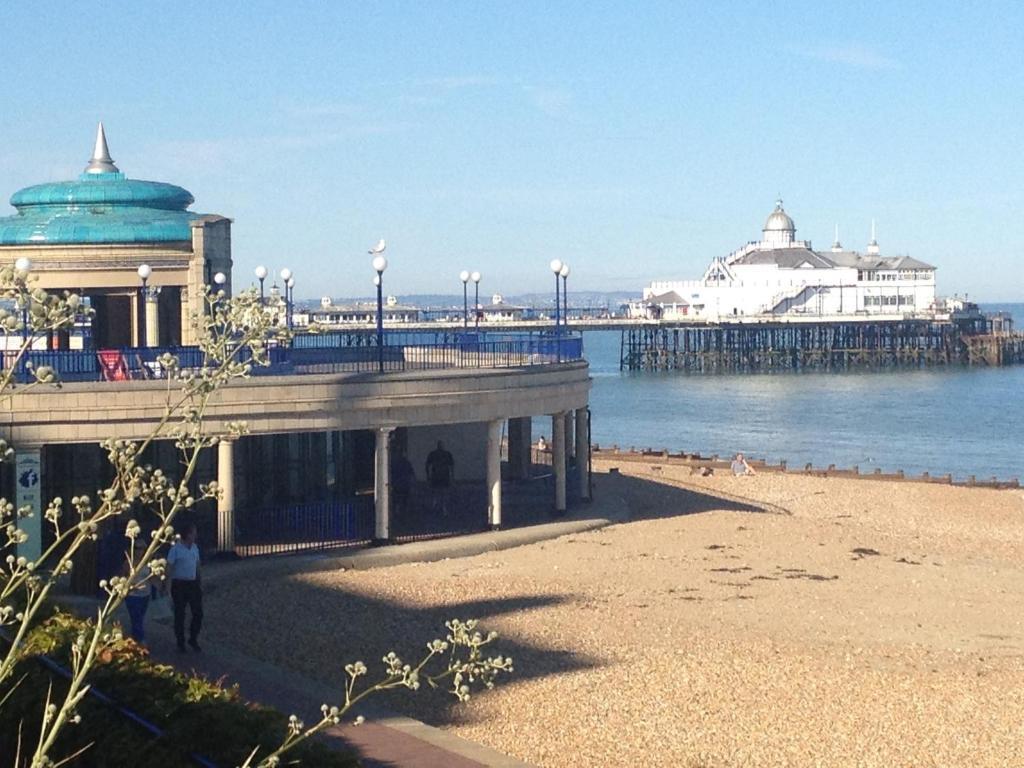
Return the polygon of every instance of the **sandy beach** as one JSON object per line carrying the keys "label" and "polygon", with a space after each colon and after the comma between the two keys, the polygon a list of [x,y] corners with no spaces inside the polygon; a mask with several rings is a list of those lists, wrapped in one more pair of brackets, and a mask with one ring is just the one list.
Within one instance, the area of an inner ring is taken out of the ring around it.
{"label": "sandy beach", "polygon": [[208,639],[322,679],[341,682],[343,663],[359,658],[372,665],[389,648],[413,657],[448,617],[475,618],[501,634],[499,649],[516,657],[516,674],[466,705],[454,705],[439,695],[391,696],[387,705],[540,766],[1024,766],[1024,492],[775,474],[696,478],[684,466],[598,461],[595,492],[615,499],[631,514],[631,522],[519,548],[462,559],[365,571],[294,573],[265,580],[222,580],[207,597]]}

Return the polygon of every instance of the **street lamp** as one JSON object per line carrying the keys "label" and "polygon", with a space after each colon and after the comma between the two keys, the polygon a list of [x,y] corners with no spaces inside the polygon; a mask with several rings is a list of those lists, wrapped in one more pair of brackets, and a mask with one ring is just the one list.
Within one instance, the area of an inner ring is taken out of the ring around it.
{"label": "street lamp", "polygon": [[222,272],[217,272],[214,276],[214,283],[218,286],[223,286],[226,282],[227,279],[225,274]]}
{"label": "street lamp", "polygon": [[147,264],[142,264],[137,268],[137,273],[141,281],[142,286],[140,292],[141,300],[138,305],[138,311],[140,330],[139,346],[146,346],[146,307],[145,303],[147,294],[147,284],[152,272],[152,268]]}
{"label": "street lamp", "polygon": [[[26,288],[25,295],[25,299],[22,303],[22,338],[23,342],[27,339],[28,311],[28,298],[29,294]],[[28,257],[22,257],[18,258],[15,262],[15,267],[17,271],[27,274],[31,270],[32,262]]]}
{"label": "street lamp", "polygon": [[292,326],[292,322],[291,318],[294,311],[294,291],[295,281],[294,277],[289,278],[285,285],[286,289],[288,304],[291,309],[289,316],[289,330]]}
{"label": "street lamp", "polygon": [[290,331],[291,327],[291,310],[289,298],[289,293],[288,282],[292,277],[292,271],[288,268],[284,268],[279,272],[285,289],[285,298],[286,326]]}
{"label": "street lamp", "polygon": [[265,266],[260,265],[255,269],[255,273],[260,285],[260,293],[261,307],[264,303],[264,282],[269,273]]}
{"label": "street lamp", "polygon": [[464,287],[464,331],[468,330],[468,282],[471,276],[469,271],[463,270],[459,275]]}
{"label": "street lamp", "polygon": [[570,273],[570,268],[568,264],[563,262],[559,274],[562,278],[562,297],[564,310],[562,313],[562,321],[563,325],[567,330],[568,324],[568,310],[567,287],[567,279]]}
{"label": "street lamp", "polygon": [[377,274],[375,282],[377,290],[377,331],[378,365],[380,374],[384,372],[384,352],[383,345],[384,341],[383,324],[383,274],[389,264],[383,254],[387,245],[382,238],[375,247],[371,248],[369,252],[373,257],[371,265]]}
{"label": "street lamp", "polygon": [[550,268],[554,274],[555,278],[556,295],[555,300],[555,325],[556,331],[559,327],[560,303],[560,285],[559,280],[563,266],[561,259],[555,259],[550,262]]}
{"label": "street lamp", "polygon": [[479,297],[479,283],[481,279],[481,273],[478,271],[474,271],[471,276],[471,278],[475,284],[475,300],[474,307],[475,327],[475,331],[478,331],[479,327],[480,310]]}

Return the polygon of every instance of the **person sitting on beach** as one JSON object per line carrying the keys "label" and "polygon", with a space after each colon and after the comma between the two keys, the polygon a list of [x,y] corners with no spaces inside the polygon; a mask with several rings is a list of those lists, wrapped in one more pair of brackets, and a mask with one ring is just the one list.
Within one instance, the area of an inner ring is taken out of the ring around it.
{"label": "person sitting on beach", "polygon": [[548,446],[544,436],[542,434],[537,442],[537,451],[541,452],[545,452],[547,450]]}
{"label": "person sitting on beach", "polygon": [[749,466],[742,453],[738,453],[731,464],[731,470],[735,476],[741,476],[754,475],[755,471]]}

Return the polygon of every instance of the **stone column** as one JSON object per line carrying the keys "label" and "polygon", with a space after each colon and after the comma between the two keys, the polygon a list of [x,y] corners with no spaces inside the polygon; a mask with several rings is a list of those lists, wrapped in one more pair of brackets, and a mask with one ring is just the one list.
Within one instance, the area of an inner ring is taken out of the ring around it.
{"label": "stone column", "polygon": [[375,490],[374,494],[375,508],[375,530],[373,543],[377,545],[389,543],[391,539],[389,497],[390,442],[391,428],[378,428],[376,432],[375,455]]}
{"label": "stone column", "polygon": [[491,529],[496,530],[500,528],[502,520],[501,471],[501,455],[500,451],[503,420],[498,419],[488,422],[486,454],[486,480],[488,492],[488,522]]}
{"label": "stone column", "polygon": [[589,412],[588,408],[580,408],[575,411],[575,447],[576,465],[578,474],[580,498],[585,501],[590,501],[590,445]]}
{"label": "stone column", "polygon": [[159,288],[147,288],[145,299],[145,319],[146,323],[145,336],[145,346],[150,347],[155,347],[159,346],[160,331],[159,324]]}
{"label": "stone column", "polygon": [[229,438],[222,438],[218,444],[217,483],[221,493],[217,503],[217,522],[218,550],[222,552],[230,552],[234,550],[234,513],[235,503],[234,480],[234,440]]}
{"label": "stone column", "polygon": [[566,412],[562,412],[552,415],[552,466],[555,486],[554,511],[555,516],[565,515],[567,509],[566,498],[566,442],[565,438]]}
{"label": "stone column", "polygon": [[508,455],[510,478],[519,480],[528,478],[530,474],[532,458],[531,452],[532,446],[532,425],[530,417],[508,419]]}
{"label": "stone column", "polygon": [[17,555],[31,562],[39,561],[42,551],[44,525],[42,501],[42,479],[41,446],[31,446],[19,445],[16,450],[14,479],[15,483],[15,510],[27,505],[31,509],[32,517],[17,519],[17,527],[28,535],[28,540],[17,545]]}

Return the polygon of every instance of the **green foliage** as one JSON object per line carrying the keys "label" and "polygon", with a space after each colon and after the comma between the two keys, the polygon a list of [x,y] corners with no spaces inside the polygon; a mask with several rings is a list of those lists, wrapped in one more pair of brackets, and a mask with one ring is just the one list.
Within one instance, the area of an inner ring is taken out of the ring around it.
{"label": "green foliage", "polygon": [[[159,739],[111,708],[87,696],[78,708],[82,722],[64,728],[52,754],[56,760],[88,747],[72,764],[84,768],[174,768],[193,765],[186,752],[198,753],[224,767],[241,765],[257,744],[261,755],[274,751],[288,732],[288,718],[273,710],[243,701],[236,687],[179,672],[172,667],[151,662],[147,651],[130,639],[114,637],[98,655],[89,680],[92,686],[165,731]],[[19,730],[23,745],[34,745],[48,688],[53,685],[53,698],[62,696],[68,682],[44,669],[33,657],[23,658],[1,696],[13,687],[10,697],[0,709],[0,755],[15,755]],[[58,612],[27,636],[26,654],[45,653],[60,664],[68,663],[71,647],[81,634],[91,632],[90,622]],[[330,768],[351,768],[359,764],[354,758],[331,751],[318,744],[309,742],[298,745],[288,756],[302,765]]]}

